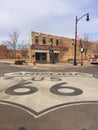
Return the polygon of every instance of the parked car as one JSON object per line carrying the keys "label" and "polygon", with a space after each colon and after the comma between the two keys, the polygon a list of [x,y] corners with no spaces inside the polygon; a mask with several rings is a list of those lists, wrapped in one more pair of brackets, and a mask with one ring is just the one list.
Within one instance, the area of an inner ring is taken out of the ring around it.
{"label": "parked car", "polygon": [[90,57],[90,62],[91,64],[96,63],[98,63],[98,55],[94,55],[91,59]]}

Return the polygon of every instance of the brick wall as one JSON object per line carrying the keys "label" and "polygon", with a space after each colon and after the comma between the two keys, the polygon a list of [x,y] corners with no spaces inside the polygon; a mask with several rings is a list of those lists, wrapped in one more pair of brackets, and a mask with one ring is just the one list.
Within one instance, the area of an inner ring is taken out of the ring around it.
{"label": "brick wall", "polygon": [[[14,59],[14,51],[12,50],[7,49],[7,47],[3,45],[0,45],[0,59]],[[16,51],[16,59],[21,59],[22,57],[22,52],[20,51]]]}
{"label": "brick wall", "polygon": [[0,59],[6,59],[7,57],[7,50],[6,46],[0,45]]}

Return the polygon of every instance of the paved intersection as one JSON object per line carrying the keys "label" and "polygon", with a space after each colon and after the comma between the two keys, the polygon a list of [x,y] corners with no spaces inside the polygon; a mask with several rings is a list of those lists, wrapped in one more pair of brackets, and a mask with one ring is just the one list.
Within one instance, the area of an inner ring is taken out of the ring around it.
{"label": "paved intersection", "polygon": [[16,72],[12,73],[6,73],[8,74],[1,75],[0,80],[0,114],[0,122],[2,122],[0,126],[2,129],[11,130],[9,129],[16,130],[26,130],[36,130],[70,130],[81,130],[85,129],[86,130],[90,130],[95,129],[93,130],[98,130],[97,121],[98,123],[98,112],[97,114],[98,108],[98,80],[96,75],[89,74],[76,72]]}

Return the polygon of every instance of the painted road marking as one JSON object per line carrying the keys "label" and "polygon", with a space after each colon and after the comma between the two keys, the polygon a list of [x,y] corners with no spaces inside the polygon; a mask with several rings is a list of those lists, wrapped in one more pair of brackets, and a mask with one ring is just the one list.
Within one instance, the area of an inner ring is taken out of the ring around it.
{"label": "painted road marking", "polygon": [[14,105],[14,106],[19,107],[27,111],[32,114],[36,117],[38,117],[50,111],[61,107],[64,106],[82,103],[89,103],[98,102],[98,80],[95,75],[94,77],[92,74],[88,74],[76,72],[29,72],[17,72],[13,73],[8,73],[0,76],[0,102],[3,103]]}

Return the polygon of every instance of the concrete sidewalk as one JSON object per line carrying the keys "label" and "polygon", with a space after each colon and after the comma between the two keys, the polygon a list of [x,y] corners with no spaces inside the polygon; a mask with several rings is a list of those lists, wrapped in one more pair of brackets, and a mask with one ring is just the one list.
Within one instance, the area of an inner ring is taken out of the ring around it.
{"label": "concrete sidewalk", "polygon": [[41,63],[37,63],[34,65],[33,63],[29,63],[29,61],[27,64],[21,65],[16,65],[15,66],[14,61],[10,60],[0,60],[1,63],[8,63],[13,66],[22,67],[30,68],[37,69],[50,69],[48,68],[53,69],[51,68],[56,69],[60,69],[69,68],[80,67],[84,68],[82,67],[89,67],[94,66],[88,62],[84,62],[82,66],[80,65],[82,64],[78,63],[77,66],[75,66],[71,63],[65,62],[67,63],[57,63],[53,64],[47,63],[45,64]]}
{"label": "concrete sidewalk", "polygon": [[[81,68],[94,66],[88,62],[85,62],[82,67],[80,63],[78,64],[76,65],[78,66],[75,66],[71,63],[65,62],[67,63],[60,63],[50,64],[48,63],[44,64],[36,63],[35,65],[32,63],[28,63],[27,65],[23,65],[22,68],[23,66],[27,68],[40,69],[60,69],[73,68]],[[21,67],[21,66],[20,66],[20,67]]]}

